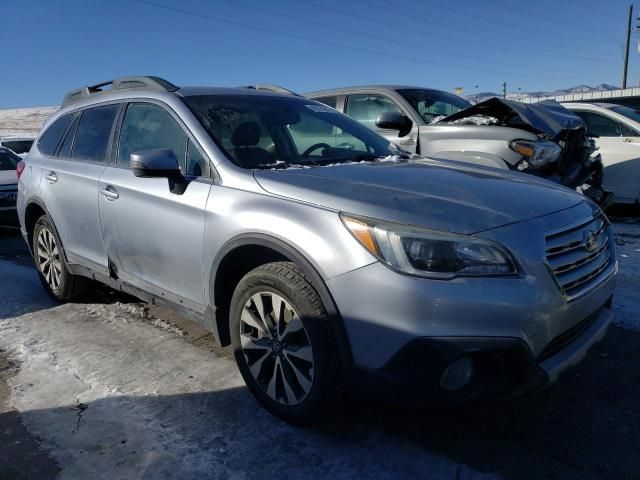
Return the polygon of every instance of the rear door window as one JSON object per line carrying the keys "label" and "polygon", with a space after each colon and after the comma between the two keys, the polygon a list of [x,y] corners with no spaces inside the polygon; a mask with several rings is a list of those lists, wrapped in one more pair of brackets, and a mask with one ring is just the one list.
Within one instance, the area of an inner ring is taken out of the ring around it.
{"label": "rear door window", "polygon": [[78,125],[76,133],[71,157],[74,159],[95,162],[104,162],[106,157],[107,150],[112,129],[119,105],[115,104],[87,109],[83,112]]}
{"label": "rear door window", "polygon": [[64,133],[71,123],[74,117],[74,113],[70,113],[63,116],[56,120],[46,131],[40,138],[38,142],[38,148],[40,152],[46,155],[52,156],[55,152],[60,141]]}

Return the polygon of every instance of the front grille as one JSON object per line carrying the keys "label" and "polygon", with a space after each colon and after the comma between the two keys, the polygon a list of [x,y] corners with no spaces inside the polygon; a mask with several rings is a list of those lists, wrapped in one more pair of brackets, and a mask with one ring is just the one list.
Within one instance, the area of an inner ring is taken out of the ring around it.
{"label": "front grille", "polygon": [[599,215],[547,234],[546,239],[546,258],[556,280],[566,297],[570,300],[587,291],[592,287],[598,284],[599,280],[606,274],[607,269],[615,259],[613,257],[608,221],[603,216]]}

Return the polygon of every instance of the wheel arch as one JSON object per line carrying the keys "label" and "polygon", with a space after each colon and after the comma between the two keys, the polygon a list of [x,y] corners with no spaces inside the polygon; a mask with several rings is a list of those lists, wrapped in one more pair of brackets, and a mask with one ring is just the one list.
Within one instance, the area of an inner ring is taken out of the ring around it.
{"label": "wheel arch", "polygon": [[[337,343],[341,360],[345,366],[352,364],[352,354],[342,319],[334,299],[315,265],[294,247],[282,240],[268,235],[257,234],[242,234],[226,242],[216,256],[210,272],[209,285],[209,303],[215,309],[214,334],[222,345],[230,345],[229,318],[229,309],[231,298],[240,279],[253,268],[274,261],[290,261],[302,269],[319,295],[328,314]],[[242,259],[239,265],[233,264],[237,259]]]}
{"label": "wheel arch", "polygon": [[[42,201],[37,196],[29,199],[25,207],[24,222],[24,229],[25,229],[28,241],[28,247],[33,256],[33,234],[37,220],[43,215],[47,215],[51,219],[51,216],[48,210]],[[55,234],[59,236],[54,222],[51,220],[52,226],[56,230]]]}

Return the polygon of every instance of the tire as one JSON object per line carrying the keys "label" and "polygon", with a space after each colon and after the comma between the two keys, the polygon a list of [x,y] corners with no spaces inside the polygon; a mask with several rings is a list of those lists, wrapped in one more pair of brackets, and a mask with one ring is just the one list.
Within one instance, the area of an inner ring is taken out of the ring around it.
{"label": "tire", "polygon": [[234,355],[240,371],[249,389],[256,398],[268,411],[290,423],[301,425],[309,425],[325,420],[338,412],[342,402],[342,385],[337,344],[331,328],[327,312],[319,296],[301,269],[291,262],[275,262],[258,267],[246,274],[239,282],[232,298],[230,312],[230,329]]}
{"label": "tire", "polygon": [[63,247],[51,220],[47,215],[43,215],[36,221],[32,237],[32,245],[34,260],[39,277],[47,293],[56,300],[63,302],[71,301],[80,297],[86,292],[89,280],[83,277],[73,275],[68,271]]}

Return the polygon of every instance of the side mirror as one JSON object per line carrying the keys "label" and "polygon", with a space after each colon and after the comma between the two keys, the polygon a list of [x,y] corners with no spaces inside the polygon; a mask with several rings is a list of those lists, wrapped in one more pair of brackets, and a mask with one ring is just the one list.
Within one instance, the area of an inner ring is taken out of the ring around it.
{"label": "side mirror", "polygon": [[401,137],[406,136],[411,130],[413,126],[413,122],[406,116],[398,112],[384,112],[379,115],[376,120],[376,126],[382,129],[397,130],[399,131],[398,136]]}
{"label": "side mirror", "polygon": [[163,148],[138,151],[130,155],[130,167],[136,177],[145,178],[167,178],[170,192],[174,194],[181,195],[185,192],[189,182],[184,177],[181,172],[176,156],[172,150]]}
{"label": "side mirror", "polygon": [[136,177],[147,178],[166,178],[173,179],[181,177],[180,168],[176,157],[172,150],[163,148],[138,151],[130,154],[130,167]]}

